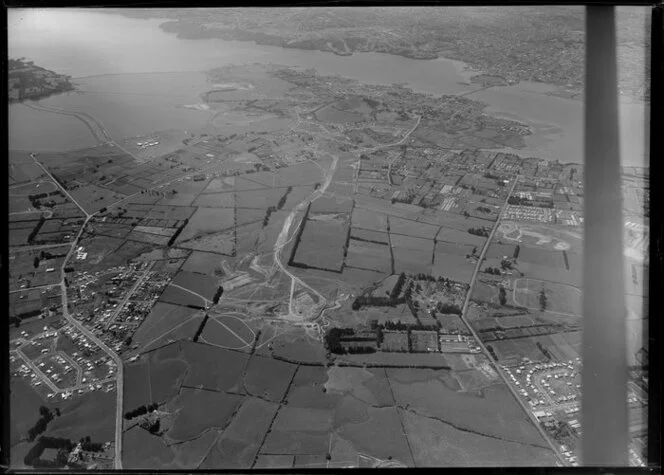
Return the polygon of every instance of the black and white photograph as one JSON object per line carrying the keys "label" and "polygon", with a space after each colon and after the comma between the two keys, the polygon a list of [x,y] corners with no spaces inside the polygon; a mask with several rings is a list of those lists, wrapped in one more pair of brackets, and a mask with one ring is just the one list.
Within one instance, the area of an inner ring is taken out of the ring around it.
{"label": "black and white photograph", "polygon": [[345,468],[655,466],[649,436],[649,332],[651,28],[653,7],[648,5],[326,6],[163,8],[7,7],[8,246],[5,250],[9,292],[6,411],[9,438],[1,448],[10,470],[195,470],[340,469]]}

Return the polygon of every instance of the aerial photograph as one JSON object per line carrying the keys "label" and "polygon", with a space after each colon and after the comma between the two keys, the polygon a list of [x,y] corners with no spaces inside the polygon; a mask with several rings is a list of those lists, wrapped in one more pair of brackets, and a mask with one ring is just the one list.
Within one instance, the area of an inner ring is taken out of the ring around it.
{"label": "aerial photograph", "polygon": [[[554,466],[581,466],[581,391],[583,308],[585,9],[581,6],[502,7],[76,8],[8,8],[9,341],[10,469],[168,470]],[[628,380],[629,465],[647,466],[649,203],[649,7],[616,7],[616,26]]]}

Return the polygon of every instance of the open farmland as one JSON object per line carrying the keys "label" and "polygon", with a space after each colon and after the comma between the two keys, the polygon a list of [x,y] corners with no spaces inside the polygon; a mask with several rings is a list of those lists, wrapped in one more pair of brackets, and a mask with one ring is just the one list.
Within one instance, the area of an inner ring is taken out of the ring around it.
{"label": "open farmland", "polygon": [[182,271],[195,272],[202,274],[215,275],[219,272],[222,272],[221,264],[225,260],[217,254],[197,251],[193,251],[190,255],[181,268]]}
{"label": "open farmland", "polygon": [[182,356],[187,363],[188,368],[183,385],[190,387],[200,387],[211,390],[230,392],[241,392],[243,371],[247,362],[248,356],[244,353],[217,348],[213,346],[188,342],[182,342]]}
{"label": "open farmland", "polygon": [[377,213],[372,210],[356,206],[353,211],[352,215],[351,222],[353,228],[370,230],[382,232],[387,232],[387,216]]}
{"label": "open farmland", "polygon": [[528,466],[553,466],[557,460],[551,450],[544,446],[533,446],[492,438],[485,437],[470,432],[457,429],[453,426],[437,419],[424,416],[414,411],[404,411],[404,427],[410,444],[413,449],[413,457],[418,467],[431,467],[450,466],[463,467]]}
{"label": "open farmland", "polygon": [[238,412],[214,444],[204,462],[200,465],[200,469],[247,469],[251,468],[258,454],[259,449],[278,408],[277,404],[260,399],[251,397],[245,399],[240,407]]}
{"label": "open farmland", "polygon": [[179,243],[198,237],[228,229],[233,227],[234,223],[234,213],[233,209],[217,208],[198,208],[176,240]]}
{"label": "open farmland", "polygon": [[344,248],[349,230],[347,222],[314,220],[310,219],[306,221],[291,264],[337,272],[341,272],[344,260]]}
{"label": "open farmland", "polygon": [[173,280],[171,284],[173,286],[178,286],[191,291],[211,301],[215,295],[219,287],[219,280],[218,278],[194,272],[180,271]]}
{"label": "open farmland", "polygon": [[[445,380],[446,371],[416,370],[387,370],[395,397],[398,403],[411,409],[420,414],[441,419],[458,428],[489,436],[525,443],[545,445],[538,432],[513,396],[503,384],[497,384],[498,378],[495,374],[493,384],[484,388],[481,393],[460,392],[457,385]],[[412,381],[413,373],[427,375],[427,380]],[[441,399],[447,403],[440,404]]]}
{"label": "open farmland", "polygon": [[284,397],[297,368],[295,365],[269,358],[254,356],[250,361],[246,370],[245,381],[245,386],[249,394],[264,398],[276,402],[281,401]]}
{"label": "open farmland", "polygon": [[189,440],[200,435],[203,431],[211,429],[221,429],[228,423],[229,419],[240,403],[242,396],[200,389],[182,388],[178,396],[168,404],[168,411],[177,414],[172,427],[167,433],[168,438],[178,441]]}
{"label": "open farmland", "polygon": [[363,269],[375,270],[379,272],[390,273],[392,269],[390,248],[385,244],[379,244],[356,240],[351,237],[345,262],[346,267],[353,267]]}
{"label": "open farmland", "polygon": [[423,273],[427,274],[431,274],[433,251],[433,240],[429,240],[420,238],[391,234],[390,236],[394,261],[394,268],[395,272]]}
{"label": "open farmland", "polygon": [[546,302],[545,309],[550,312],[566,315],[579,316],[582,310],[582,293],[578,288],[568,285],[523,278],[515,280],[513,297],[516,304],[534,310],[540,310],[541,306],[540,295],[543,288],[546,298]]}
{"label": "open farmland", "polygon": [[201,341],[224,348],[237,350],[246,348],[250,348],[255,338],[253,331],[240,320],[230,316],[218,316],[209,318],[200,337]]}
{"label": "open farmland", "polygon": [[146,344],[155,339],[163,336],[167,333],[188,320],[199,312],[195,309],[186,307],[162,302],[157,302],[147,317],[133,336],[133,342],[141,348]]}
{"label": "open farmland", "polygon": [[183,306],[190,306],[193,308],[205,308],[207,304],[207,300],[196,294],[184,288],[169,284],[165,289],[158,301]]}

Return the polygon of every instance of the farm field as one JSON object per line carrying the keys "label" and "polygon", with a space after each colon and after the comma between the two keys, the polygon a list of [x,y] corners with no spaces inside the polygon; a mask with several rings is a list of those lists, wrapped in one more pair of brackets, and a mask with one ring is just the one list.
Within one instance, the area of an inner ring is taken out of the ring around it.
{"label": "farm field", "polygon": [[225,259],[217,254],[198,251],[193,251],[181,267],[181,271],[196,272],[200,274],[216,275],[216,272],[221,271],[221,264]]}
{"label": "farm field", "polygon": [[181,288],[169,284],[160,297],[159,301],[172,304],[184,306],[191,306],[194,308],[205,308],[206,302],[200,296]]}
{"label": "farm field", "polygon": [[204,297],[209,300],[212,300],[219,287],[219,278],[194,272],[180,271],[175,277],[171,283],[172,285],[176,285],[189,290]]}
{"label": "farm field", "polygon": [[78,440],[82,437],[90,436],[93,441],[105,442],[114,440],[115,428],[115,411],[111,410],[100,412],[99,407],[115,408],[116,393],[115,390],[109,392],[97,391],[88,393],[76,399],[58,405],[62,414],[49,423],[48,428],[44,435]]}
{"label": "farm field", "polygon": [[[240,352],[227,350],[208,345],[190,342],[181,342],[182,357],[187,363],[188,369],[182,385],[190,387],[200,387],[210,390],[232,392],[241,392],[243,371],[249,355]],[[223,360],[223,364],[218,363]]]}
{"label": "farm field", "polygon": [[351,228],[351,239],[355,240],[360,241],[383,244],[388,246],[389,242],[388,234],[383,232],[374,231],[363,229],[355,228]]}
{"label": "farm field", "polygon": [[242,403],[237,413],[215,443],[207,457],[200,467],[202,469],[218,469],[222,468],[229,469],[246,469],[251,468],[257,455],[258,451],[275,413],[278,409],[278,405],[261,399],[248,397]]}
{"label": "farm field", "polygon": [[219,208],[198,208],[176,240],[179,243],[208,234],[217,232],[231,228],[234,224],[234,213],[233,209]]}
{"label": "farm field", "polygon": [[162,439],[151,434],[147,431],[137,426],[134,426],[123,434],[123,452],[122,456],[123,468],[130,469],[152,469],[166,466],[174,461],[174,455]]}
{"label": "farm field", "polygon": [[11,381],[10,401],[12,410],[10,413],[10,441],[12,446],[20,442],[22,438],[27,437],[29,429],[33,427],[36,422],[40,418],[39,407],[43,405],[49,406],[38,393],[34,391],[30,384],[22,378],[13,377]]}
{"label": "farm field", "polygon": [[[441,252],[436,252],[434,258],[431,274],[435,277],[442,276],[460,282],[469,282],[476,265],[464,255],[455,253]],[[445,248],[439,247],[441,243],[437,243],[436,249]],[[473,250],[470,248],[469,253]]]}
{"label": "farm field", "polygon": [[233,208],[235,205],[235,192],[224,192],[222,193],[212,193],[200,194],[191,204],[198,207],[217,208]]}
{"label": "farm field", "polygon": [[325,270],[340,272],[344,261],[344,247],[348,231],[348,224],[337,222],[313,220],[309,219],[306,223],[299,242],[293,259],[293,263]]}
{"label": "farm field", "polygon": [[352,215],[351,222],[353,228],[377,231],[382,232],[387,232],[387,215],[377,213],[372,210],[356,206],[353,211]]}
{"label": "farm field", "polygon": [[433,240],[429,240],[420,238],[391,234],[390,237],[394,259],[394,269],[396,273],[405,272],[431,274],[433,251]]}
{"label": "farm field", "polygon": [[539,447],[485,437],[456,429],[452,426],[435,419],[423,416],[411,411],[404,411],[404,426],[408,439],[413,450],[413,457],[418,467],[453,466],[457,467],[506,466],[554,466],[557,460],[551,450],[543,446]]}
{"label": "farm field", "polygon": [[253,331],[240,320],[229,316],[218,316],[209,318],[200,337],[201,341],[224,348],[237,350],[250,348],[255,338]]}
{"label": "farm field", "polygon": [[[461,392],[444,379],[447,375],[447,371],[415,370],[387,370],[395,398],[400,405],[407,406],[418,413],[443,420],[455,427],[476,433],[527,444],[546,444],[521,407],[504,384],[498,384],[497,374],[493,379],[493,384],[484,388],[481,393]],[[413,377],[422,373],[430,378],[425,381],[412,381]],[[446,404],[440,404],[440,400],[445,400]]]}
{"label": "farm field", "polygon": [[247,390],[249,394],[264,398],[274,402],[280,402],[285,396],[288,387],[297,369],[297,366],[274,359],[255,356],[251,358],[247,367],[244,382]]}
{"label": "farm field", "polygon": [[391,235],[397,234],[418,237],[425,239],[433,239],[437,235],[440,228],[439,226],[423,223],[413,220],[390,216],[389,221]]}
{"label": "farm field", "polygon": [[521,338],[515,339],[493,341],[486,344],[493,347],[498,357],[499,361],[504,360],[508,360],[521,361],[522,358],[526,357],[533,361],[542,361],[547,360],[545,356],[537,347],[534,338]]}
{"label": "farm field", "polygon": [[540,310],[540,293],[543,288],[546,296],[546,311],[554,313],[559,313],[565,315],[580,316],[582,312],[582,293],[578,288],[568,285],[549,282],[539,281],[533,279],[519,278],[514,283],[514,299],[516,304],[533,310]]}
{"label": "farm field", "polygon": [[177,441],[185,441],[200,435],[203,431],[213,429],[221,429],[228,423],[229,419],[242,400],[242,396],[200,389],[182,388],[177,397],[168,403],[168,411],[177,414],[173,425],[167,433],[168,438]]}
{"label": "farm field", "polygon": [[139,328],[134,334],[132,339],[134,344],[139,345],[139,348],[143,349],[152,341],[163,337],[177,327],[190,320],[195,315],[199,315],[198,310],[187,307],[161,302],[157,302]]}
{"label": "farm field", "polygon": [[[228,256],[232,255],[235,249],[235,239],[233,231],[226,231],[224,232],[212,233],[180,243],[179,247],[187,249],[220,254]],[[241,231],[238,228],[238,237]]]}
{"label": "farm field", "polygon": [[391,255],[389,246],[361,241],[356,240],[351,237],[344,265],[356,268],[374,270],[378,272],[391,273]]}

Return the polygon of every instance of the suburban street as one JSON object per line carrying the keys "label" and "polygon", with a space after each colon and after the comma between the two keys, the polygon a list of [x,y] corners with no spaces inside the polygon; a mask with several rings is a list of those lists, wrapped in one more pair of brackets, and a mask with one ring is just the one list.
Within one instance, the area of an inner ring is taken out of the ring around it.
{"label": "suburban street", "polygon": [[96,344],[113,359],[117,368],[116,380],[117,386],[115,446],[115,469],[122,469],[121,453],[122,449],[123,401],[123,364],[121,358],[110,348],[106,345],[95,335],[69,313],[67,291],[65,281],[66,277],[65,270],[66,265],[74,252],[78,241],[84,231],[87,224],[94,215],[87,213],[77,201],[54,179],[52,175],[36,158],[36,154],[30,154],[33,159],[56,184],[65,195],[69,197],[81,210],[85,214],[86,218],[76,237],[70,245],[70,249],[61,266],[61,279],[62,309],[64,318],[88,338]]}

